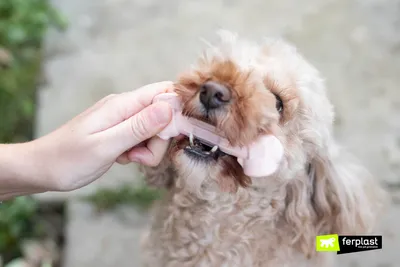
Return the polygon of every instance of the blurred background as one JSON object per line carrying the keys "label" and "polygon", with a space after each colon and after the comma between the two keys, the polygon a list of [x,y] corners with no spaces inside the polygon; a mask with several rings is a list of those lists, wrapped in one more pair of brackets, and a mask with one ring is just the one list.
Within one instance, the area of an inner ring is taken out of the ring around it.
{"label": "blurred background", "polygon": [[[336,107],[337,118],[335,128],[337,138],[353,152],[388,189],[392,196],[393,204],[379,233],[383,235],[383,250],[338,256],[338,267],[383,267],[400,266],[400,230],[400,178],[400,87],[400,0],[246,0],[169,0],[0,0],[0,142],[20,142],[39,137],[50,132],[106,95],[131,90],[148,83],[163,80],[174,80],[178,73],[194,61],[202,48],[200,38],[213,39],[218,28],[225,28],[257,41],[266,36],[280,36],[293,43],[322,73],[326,79],[330,96]],[[146,210],[162,193],[145,187],[135,165],[114,167],[101,179],[88,187],[69,193],[49,193],[19,198],[0,204],[0,266],[49,267],[140,267],[139,238],[148,221]]]}

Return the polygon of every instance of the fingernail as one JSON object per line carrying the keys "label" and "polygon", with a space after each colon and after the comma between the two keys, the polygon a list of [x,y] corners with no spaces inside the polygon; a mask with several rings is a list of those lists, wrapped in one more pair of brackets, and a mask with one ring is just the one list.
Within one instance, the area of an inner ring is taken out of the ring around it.
{"label": "fingernail", "polygon": [[171,119],[171,109],[169,105],[165,103],[161,103],[159,104],[154,106],[153,110],[151,114],[152,120],[156,121],[159,124],[164,124],[168,123]]}

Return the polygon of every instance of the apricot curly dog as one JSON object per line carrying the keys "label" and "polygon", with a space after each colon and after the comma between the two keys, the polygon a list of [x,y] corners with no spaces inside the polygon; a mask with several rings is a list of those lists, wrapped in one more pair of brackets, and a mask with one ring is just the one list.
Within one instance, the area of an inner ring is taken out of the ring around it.
{"label": "apricot curly dog", "polygon": [[[207,48],[197,64],[189,71],[181,75],[176,85],[176,90],[183,103],[183,114],[211,123],[223,132],[232,145],[247,145],[263,134],[274,134],[283,144],[285,154],[278,170],[270,176],[261,178],[247,177],[235,158],[220,151],[210,152],[211,147],[196,140],[181,138],[172,140],[168,152],[158,167],[143,167],[149,184],[166,188],[168,193],[154,208],[154,214],[150,228],[143,241],[144,265],[148,267],[236,267],[275,267],[330,266],[335,255],[331,253],[319,253],[315,251],[316,234],[369,234],[374,228],[381,209],[385,206],[386,193],[362,166],[337,144],[332,135],[334,114],[333,108],[327,96],[324,82],[317,70],[311,65],[290,45],[281,40],[265,39],[261,44],[242,39],[228,31],[220,31],[218,44],[207,44]],[[192,146],[198,147],[193,154]]]}

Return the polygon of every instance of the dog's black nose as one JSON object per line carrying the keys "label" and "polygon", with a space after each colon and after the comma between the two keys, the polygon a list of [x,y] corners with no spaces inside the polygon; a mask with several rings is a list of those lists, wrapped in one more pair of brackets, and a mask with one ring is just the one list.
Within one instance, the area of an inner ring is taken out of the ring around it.
{"label": "dog's black nose", "polygon": [[231,91],[225,86],[219,83],[211,81],[208,81],[201,86],[200,93],[200,100],[203,105],[207,110],[211,109],[215,109],[220,107],[230,102],[232,95],[231,96]]}

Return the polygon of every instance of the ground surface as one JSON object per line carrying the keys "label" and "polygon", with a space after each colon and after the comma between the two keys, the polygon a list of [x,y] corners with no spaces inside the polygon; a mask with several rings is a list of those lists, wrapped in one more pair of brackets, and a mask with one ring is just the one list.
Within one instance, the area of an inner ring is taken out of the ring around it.
{"label": "ground surface", "polygon": [[[145,0],[52,0],[70,19],[70,27],[66,33],[49,33],[45,52],[46,56],[44,70],[45,82],[40,90],[36,135],[44,135],[106,95],[133,89],[141,85],[159,80],[174,79],[176,75],[195,59],[201,45],[199,37],[212,38],[215,29],[222,27],[256,38],[268,35],[282,36],[293,42],[325,75],[338,116],[337,125],[337,135],[370,169],[381,180],[393,184],[393,197],[397,195],[400,171],[400,120],[397,115],[400,110],[400,32],[400,0],[302,0],[249,0],[245,1],[231,0],[173,0],[167,1]],[[138,240],[137,236],[147,221],[136,213],[124,212],[130,218],[120,219],[121,211],[100,215],[93,214],[90,207],[76,201],[76,195],[86,194],[100,186],[114,186],[122,181],[135,180],[136,166],[116,166],[103,179],[88,187],[70,194],[45,194],[38,197],[49,200],[66,197],[70,199],[67,254],[66,267],[81,267],[136,266]],[[385,228],[389,233],[385,236],[382,251],[340,256],[343,267],[352,266],[383,267],[398,266],[399,258],[400,238],[396,229],[400,214],[400,208],[394,204]]]}

